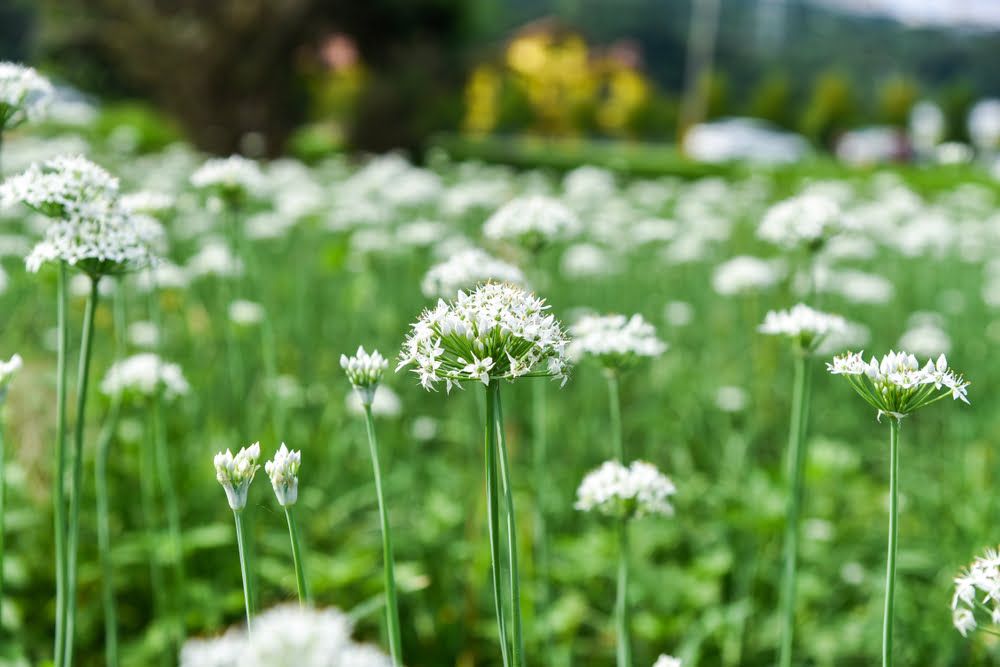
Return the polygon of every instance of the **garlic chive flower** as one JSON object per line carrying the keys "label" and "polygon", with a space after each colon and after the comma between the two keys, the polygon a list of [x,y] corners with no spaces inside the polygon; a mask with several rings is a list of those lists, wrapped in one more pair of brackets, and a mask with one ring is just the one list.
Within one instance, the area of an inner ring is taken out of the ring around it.
{"label": "garlic chive flower", "polygon": [[878,417],[888,415],[898,420],[920,408],[949,396],[968,404],[967,389],[970,383],[948,367],[945,355],[940,355],[936,361],[929,360],[922,367],[913,354],[891,351],[880,360],[873,357],[866,363],[861,353],[849,353],[835,357],[826,367],[831,374],[844,376],[859,395],[878,411]]}
{"label": "garlic chive flower", "polygon": [[376,390],[382,379],[384,373],[388,366],[388,362],[376,349],[370,355],[360,345],[354,356],[348,357],[342,354],[340,360],[340,364],[357,394],[363,406],[370,407],[373,402]]}
{"label": "garlic chive flower", "polygon": [[673,516],[674,510],[668,499],[677,492],[674,483],[653,465],[643,461],[634,461],[627,467],[616,460],[609,460],[585,476],[577,491],[576,509],[622,519],[638,518],[649,515]]}
{"label": "garlic chive flower", "polygon": [[629,317],[619,314],[601,316],[585,315],[568,329],[571,339],[567,349],[569,358],[575,362],[587,357],[592,357],[603,367],[608,370],[623,370],[633,366],[644,358],[652,358],[660,355],[667,349],[667,345],[657,337],[655,328],[640,315],[636,314]]}
{"label": "garlic chive flower", "polygon": [[661,654],[652,667],[684,667],[681,659],[669,655]]}
{"label": "garlic chive flower", "polygon": [[787,337],[792,340],[801,351],[812,352],[827,336],[841,334],[848,330],[848,322],[840,316],[819,311],[800,303],[788,310],[770,311],[766,314],[765,319],[758,329],[762,334]]}
{"label": "garlic chive flower", "polygon": [[479,284],[491,281],[520,285],[526,285],[525,277],[520,268],[496,258],[477,248],[469,248],[460,251],[430,268],[421,282],[421,290],[425,296],[451,299],[461,290],[473,289]]}
{"label": "garlic chive flower", "polygon": [[810,250],[818,250],[827,238],[837,231],[841,218],[841,210],[836,200],[824,194],[812,192],[806,192],[774,204],[766,213],[757,231],[757,237],[788,250],[804,247]]}
{"label": "garlic chive flower", "polygon": [[579,233],[582,225],[575,213],[557,199],[540,195],[533,195],[513,199],[496,211],[484,224],[483,233],[486,238],[512,242],[534,251],[553,241],[569,239]]}
{"label": "garlic chive flower", "polygon": [[554,316],[546,313],[549,307],[545,302],[519,287],[488,282],[471,293],[459,292],[455,301],[447,302],[440,299],[436,308],[425,310],[413,325],[401,351],[397,371],[410,365],[424,388],[431,391],[443,381],[448,391],[467,380],[488,384],[491,379],[514,379],[527,376],[567,379],[566,334]]}
{"label": "garlic chive flower", "polygon": [[16,127],[26,122],[36,122],[43,117],[54,95],[54,87],[33,68],[9,62],[0,62],[0,132]]}
{"label": "garlic chive flower", "polygon": [[107,372],[100,386],[102,392],[110,397],[121,394],[138,399],[150,398],[161,392],[162,397],[168,401],[189,393],[190,386],[178,364],[167,362],[155,353],[141,353],[129,357],[113,364]]}
{"label": "garlic chive flower", "polygon": [[241,448],[235,456],[227,449],[225,453],[219,453],[214,457],[217,479],[224,489],[231,509],[235,511],[239,511],[245,508],[250,485],[259,467],[258,462],[260,455],[260,447],[259,442],[247,447]]}
{"label": "garlic chive flower", "polygon": [[301,451],[289,450],[283,442],[272,460],[265,463],[265,471],[269,477],[278,503],[283,507],[288,507],[296,504],[298,493],[298,473],[301,461]]}
{"label": "garlic chive flower", "polygon": [[118,197],[119,181],[100,166],[81,156],[67,156],[63,155],[41,163],[35,163],[22,173],[10,177],[0,184],[0,208],[19,202],[46,216],[59,219],[92,218],[106,212],[110,201]]}
{"label": "garlic chive flower", "polygon": [[989,624],[1000,625],[1000,550],[990,548],[981,556],[976,558],[971,565],[954,579],[955,589],[952,601],[953,624],[963,637],[967,636],[979,626],[981,616]]}
{"label": "garlic chive flower", "polygon": [[196,189],[219,195],[229,203],[237,203],[245,197],[258,195],[263,189],[265,180],[259,165],[254,161],[239,155],[233,155],[227,158],[217,158],[209,159],[191,175],[190,182]]}
{"label": "garlic chive flower", "polygon": [[16,374],[23,367],[23,361],[21,355],[15,354],[7,361],[0,360],[0,404],[5,398],[11,382]]}

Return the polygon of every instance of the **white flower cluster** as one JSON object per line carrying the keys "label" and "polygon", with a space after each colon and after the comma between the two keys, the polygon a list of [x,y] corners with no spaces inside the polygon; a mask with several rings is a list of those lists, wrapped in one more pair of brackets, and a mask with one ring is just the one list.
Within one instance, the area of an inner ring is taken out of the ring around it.
{"label": "white flower cluster", "polygon": [[152,216],[160,215],[170,210],[174,205],[174,198],[170,195],[161,192],[149,191],[140,191],[122,195],[121,200],[122,207],[132,213],[144,214]]}
{"label": "white flower cluster", "polygon": [[783,267],[778,263],[772,261],[750,256],[737,256],[716,267],[712,279],[713,288],[719,295],[728,296],[749,292],[762,290],[773,286],[780,280],[784,273]]}
{"label": "white flower cluster", "polygon": [[246,300],[238,299],[230,303],[227,310],[229,318],[233,323],[242,326],[250,326],[258,324],[262,322],[265,316],[265,311],[263,306],[258,303]]}
{"label": "white flower cluster", "polygon": [[0,62],[0,132],[18,126],[25,122],[36,122],[43,117],[54,95],[54,90],[50,82],[33,68],[9,62]]}
{"label": "white flower cluster", "polygon": [[762,334],[789,337],[803,350],[811,351],[830,334],[841,334],[847,331],[848,323],[843,317],[819,311],[800,303],[788,310],[770,311],[766,314],[765,319],[758,329]]}
{"label": "white flower cluster", "polygon": [[954,579],[955,591],[952,602],[954,626],[963,636],[967,636],[978,627],[977,611],[988,611],[992,625],[1000,625],[1000,551],[991,548],[986,550],[984,555],[976,558],[969,568]]}
{"label": "white flower cluster", "polygon": [[661,654],[652,667],[683,667],[681,659],[669,655]]}
{"label": "white flower cluster", "polygon": [[298,474],[301,462],[301,451],[288,450],[284,442],[271,460],[265,463],[265,471],[269,477],[278,502],[283,508],[296,504],[298,493]]}
{"label": "white flower cluster", "polygon": [[587,356],[593,357],[604,367],[610,370],[622,370],[632,365],[641,358],[659,356],[667,349],[667,345],[657,337],[655,328],[639,314],[635,314],[630,317],[618,314],[600,316],[588,315],[583,317],[569,328],[571,339],[567,349],[569,358],[575,362]]}
{"label": "white flower cluster", "polygon": [[671,516],[674,511],[669,499],[676,491],[674,484],[653,465],[643,461],[634,461],[627,467],[617,460],[610,460],[585,476],[577,491],[576,509],[583,511],[595,511],[604,515],[624,519],[635,518],[651,515]]}
{"label": "white flower cluster", "polygon": [[0,186],[0,209],[19,202],[49,217],[66,219],[89,218],[106,211],[118,195],[120,181],[101,167],[80,155],[66,155],[53,158],[42,163],[33,163],[24,172],[7,178]]}
{"label": "white flower cluster", "polygon": [[834,375],[843,375],[857,392],[873,407],[877,409],[879,418],[884,414],[900,419],[917,409],[951,395],[953,399],[959,399],[968,404],[967,389],[969,382],[949,368],[944,354],[940,355],[936,361],[929,360],[922,367],[913,354],[891,351],[880,360],[873,356],[867,363],[861,353],[848,353],[835,357],[832,362],[827,364],[827,370]]}
{"label": "white flower cluster", "polygon": [[483,233],[487,238],[515,242],[529,249],[535,250],[552,241],[569,239],[579,233],[582,225],[575,213],[557,199],[541,195],[531,195],[511,200],[495,212],[484,224]]}
{"label": "white flower cluster", "polygon": [[107,372],[101,383],[101,391],[105,394],[111,396],[122,394],[142,398],[151,397],[161,391],[163,398],[170,400],[186,394],[191,390],[179,364],[165,362],[159,355],[152,353],[141,353],[129,357],[113,364]]}
{"label": "white flower cluster", "polygon": [[453,298],[461,289],[472,289],[484,282],[493,281],[518,285],[526,285],[526,280],[520,269],[513,265],[493,257],[484,251],[476,248],[469,248],[457,252],[446,260],[431,267],[421,282],[422,293],[428,297]]}
{"label": "white flower cluster", "polygon": [[44,263],[62,261],[79,268],[93,276],[120,273],[150,265],[156,261],[150,245],[163,235],[159,225],[151,219],[135,216],[122,206],[118,195],[119,181],[99,166],[80,156],[61,156],[40,164],[32,164],[25,172],[7,179],[0,187],[0,207],[19,202],[55,220],[46,228],[44,237],[26,257],[26,269],[36,273]]}
{"label": "white flower cluster", "polygon": [[[106,210],[96,215],[55,221],[46,228],[45,236],[32,250],[25,260],[26,269],[30,272],[36,272],[46,263],[61,261],[79,268],[92,276],[119,274],[150,266],[157,261],[150,244],[158,234],[159,226],[147,224],[139,225],[139,221],[109,202]],[[146,217],[145,223],[153,222]]]}
{"label": "white flower cluster", "polygon": [[247,195],[258,195],[263,190],[265,182],[264,176],[257,162],[238,155],[233,155],[227,158],[213,158],[208,160],[191,175],[190,182],[196,189],[212,191],[227,197],[235,197]]}
{"label": "white flower cluster", "polygon": [[335,609],[317,609],[289,604],[272,608],[253,619],[251,636],[242,628],[231,630],[221,637],[213,639],[194,639],[186,642],[180,654],[180,667],[392,667],[392,660],[376,647],[358,643],[351,638],[353,626],[348,616]]}
{"label": "white flower cluster", "polygon": [[260,455],[260,446],[258,442],[248,447],[241,448],[235,457],[228,448],[225,453],[220,452],[214,458],[217,480],[224,488],[230,507],[235,511],[242,510],[246,505],[249,488],[259,467],[258,462]]}
{"label": "white flower cluster", "polygon": [[806,192],[779,202],[769,208],[757,230],[758,238],[787,249],[804,247],[815,250],[836,231],[841,219],[841,208],[835,199],[817,192]]}
{"label": "white flower cluster", "polygon": [[567,376],[566,334],[554,316],[546,313],[549,307],[540,299],[519,287],[488,282],[471,293],[460,292],[453,302],[438,301],[437,307],[423,311],[404,343],[398,368],[413,366],[422,386],[429,391],[444,380],[448,391],[465,379],[488,384],[493,379],[505,378],[511,380],[528,375],[555,377],[565,380]]}
{"label": "white flower cluster", "polygon": [[348,357],[342,354],[340,359],[340,363],[363,405],[370,406],[374,400],[375,391],[382,379],[384,373],[388,366],[388,361],[375,349],[370,355],[360,345],[354,356]]}
{"label": "white flower cluster", "polygon": [[23,365],[22,356],[15,354],[7,361],[0,360],[0,403],[5,397],[10,384],[13,378]]}

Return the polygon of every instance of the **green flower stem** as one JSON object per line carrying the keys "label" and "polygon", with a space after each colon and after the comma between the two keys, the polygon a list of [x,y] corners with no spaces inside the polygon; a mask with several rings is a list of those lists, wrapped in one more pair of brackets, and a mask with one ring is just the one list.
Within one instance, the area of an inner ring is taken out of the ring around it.
{"label": "green flower stem", "polygon": [[499,383],[491,383],[495,392],[495,411],[499,469],[504,496],[506,520],[506,528],[513,634],[512,667],[525,667],[525,657],[520,594],[516,527],[513,494],[508,453],[506,443],[503,414]]}
{"label": "green flower stem", "polygon": [[66,638],[65,653],[63,663],[64,667],[71,667],[73,659],[73,641],[76,609],[77,565],[79,542],[79,517],[82,500],[82,481],[84,446],[84,433],[90,364],[92,352],[94,317],[99,297],[99,277],[91,277],[89,294],[84,317],[79,364],[77,394],[77,404],[74,443],[74,456],[72,476],[72,494],[70,500],[70,517],[68,537]]}
{"label": "green flower stem", "polygon": [[792,663],[795,611],[796,585],[800,514],[804,482],[804,472],[807,453],[806,444],[806,433],[810,388],[810,376],[809,359],[803,351],[797,351],[795,359],[795,369],[787,457],[789,489],[786,504],[786,519],[784,553],[784,566],[781,589],[780,608],[782,623],[779,657],[779,667],[790,667]]}
{"label": "green flower stem", "polygon": [[535,550],[536,617],[547,605],[549,597],[548,543],[546,518],[549,481],[550,474],[547,464],[547,401],[546,384],[540,380],[532,383],[533,393],[533,467],[536,497],[535,501],[534,524]]}
{"label": "green flower stem", "polygon": [[294,506],[287,506],[284,509],[288,526],[296,577],[297,588],[300,604],[305,605],[312,601],[309,595],[304,572],[304,564],[300,546],[300,541],[298,528],[294,513]]}
{"label": "green flower stem", "polygon": [[364,405],[367,432],[375,482],[381,525],[383,548],[384,581],[386,600],[386,615],[387,631],[393,664],[397,667],[402,667],[402,652],[398,605],[394,569],[394,560],[391,537],[391,531],[388,513],[384,498],[378,452],[378,448],[371,405]]}
{"label": "green flower stem", "polygon": [[[164,578],[160,552],[156,489],[155,446],[149,443],[156,438],[155,427],[151,420],[146,422],[146,438],[138,443],[140,506],[145,535],[144,540],[145,554],[149,564],[154,616],[158,618],[164,615],[169,597],[168,588]],[[165,664],[166,655],[160,654],[160,664]]]}
{"label": "green flower stem", "polygon": [[510,663],[507,632],[502,591],[502,554],[500,528],[500,516],[496,434],[497,427],[496,408],[499,396],[499,386],[494,379],[486,389],[485,463],[489,537],[491,558],[491,571],[493,584],[494,600],[503,665],[509,667]]}
{"label": "green flower stem", "polygon": [[[4,519],[6,486],[5,481],[5,451],[4,430],[3,407],[4,399],[2,395],[4,391],[0,391],[0,621],[2,621],[2,605],[4,589],[3,571],[4,557],[4,537],[5,523]],[[2,622],[0,622],[0,639],[3,639]]]}
{"label": "green flower stem", "polygon": [[623,465],[627,465],[624,448],[622,428],[620,398],[620,384],[618,376],[616,372],[612,370],[605,370],[608,385],[609,401],[609,409],[611,432],[614,454]]}
{"label": "green flower stem", "polygon": [[184,554],[178,498],[172,474],[172,470],[167,443],[166,425],[163,416],[163,400],[162,391],[157,391],[153,397],[150,417],[153,423],[153,446],[156,463],[155,468],[164,499],[170,548],[170,566],[173,572],[173,585],[167,588],[168,597],[175,641],[178,651],[183,643],[186,633],[183,615],[186,606],[183,596],[186,589],[186,580],[184,562]]}
{"label": "green flower stem", "polygon": [[[115,598],[114,571],[111,551],[107,470],[111,444],[118,422],[122,401],[122,393],[116,393],[111,399],[108,416],[97,442],[95,462],[95,489],[96,497],[98,552],[101,571],[101,593],[104,618],[105,642],[105,660],[107,667],[117,667],[119,663],[117,629],[117,612]],[[120,361],[123,357],[125,328],[125,300],[120,281],[115,292],[113,315],[115,351],[115,359]]]}
{"label": "green flower stem", "polygon": [[67,557],[66,552],[66,487],[65,482],[67,458],[66,430],[68,321],[67,316],[67,269],[65,263],[60,263],[57,284],[57,325],[58,331],[57,354],[57,409],[55,467],[53,474],[53,512],[56,570],[56,609],[53,665],[61,666],[65,654],[66,592]]}
{"label": "green flower stem", "polygon": [[892,654],[893,615],[897,548],[898,536],[898,485],[899,463],[899,440],[900,420],[890,417],[890,493],[889,528],[887,556],[886,585],[883,630],[882,667],[891,667],[893,663]]}
{"label": "green flower stem", "polygon": [[[170,543],[170,562],[174,580],[173,585],[170,589],[172,599],[171,612],[173,616],[175,640],[179,649],[186,637],[186,629],[184,619],[184,611],[187,607],[184,595],[187,590],[183,538],[178,497],[172,474],[172,466],[167,442],[166,423],[162,413],[164,400],[161,389],[154,395],[150,415],[153,425],[153,444],[155,451],[158,480],[164,495],[168,532]],[[148,293],[147,308],[150,319],[154,324],[158,332],[163,332],[162,313],[158,299],[158,293],[155,283]],[[162,347],[162,339],[158,339],[155,350],[158,354]]]}
{"label": "green flower stem", "polygon": [[251,632],[251,624],[253,613],[253,603],[254,595],[252,582],[251,569],[247,547],[246,527],[243,520],[243,510],[233,510],[236,529],[237,541],[243,585],[248,634]]}
{"label": "green flower stem", "polygon": [[619,554],[617,586],[617,595],[615,612],[617,631],[617,642],[616,663],[617,667],[632,667],[632,654],[630,634],[629,607],[628,602],[629,558],[628,519],[621,519],[617,526]]}

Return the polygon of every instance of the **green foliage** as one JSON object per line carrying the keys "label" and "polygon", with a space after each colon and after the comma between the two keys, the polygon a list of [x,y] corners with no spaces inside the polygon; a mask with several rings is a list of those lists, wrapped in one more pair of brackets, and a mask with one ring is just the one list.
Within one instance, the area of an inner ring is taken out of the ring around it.
{"label": "green foliage", "polygon": [[831,70],[823,74],[815,81],[811,97],[803,112],[800,125],[803,134],[822,145],[829,146],[838,133],[848,128],[857,113],[857,105],[851,80],[842,72]]}
{"label": "green foliage", "polygon": [[878,98],[879,120],[884,123],[901,128],[906,128],[908,122],[911,109],[918,100],[919,90],[915,81],[907,77],[899,76],[894,76],[883,82],[879,87]]}
{"label": "green foliage", "polygon": [[749,116],[763,119],[783,128],[794,129],[795,122],[791,83],[787,75],[775,72],[768,75],[757,84],[752,94],[748,109]]}

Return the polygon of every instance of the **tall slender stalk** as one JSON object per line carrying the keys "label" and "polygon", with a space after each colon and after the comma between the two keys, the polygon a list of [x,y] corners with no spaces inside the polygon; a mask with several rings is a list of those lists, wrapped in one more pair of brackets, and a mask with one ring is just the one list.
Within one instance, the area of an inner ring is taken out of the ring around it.
{"label": "tall slender stalk", "polygon": [[163,415],[163,401],[162,390],[158,390],[152,398],[151,420],[153,421],[153,446],[156,463],[157,478],[163,494],[170,547],[170,566],[173,573],[173,586],[168,588],[174,635],[178,650],[183,642],[186,633],[183,615],[185,604],[183,599],[186,583],[185,571],[183,559],[183,546],[179,506],[176,489],[174,484]]}
{"label": "tall slender stalk", "polygon": [[627,519],[621,519],[617,526],[619,554],[617,586],[617,595],[615,612],[617,631],[617,649],[616,653],[617,667],[632,667],[632,655],[628,599],[629,565],[629,553],[628,524]]}
{"label": "tall slender stalk", "polygon": [[384,498],[373,415],[369,404],[364,405],[366,425],[375,482],[381,525],[383,548],[384,581],[386,600],[386,620],[390,651],[395,667],[402,667],[402,653],[398,605],[394,572],[394,560],[391,537],[391,531],[388,513]]}
{"label": "tall slender stalk", "polygon": [[609,409],[611,433],[614,454],[622,464],[626,464],[622,430],[620,396],[620,385],[618,376],[616,371],[610,369],[605,371],[608,385],[609,403]]}
{"label": "tall slender stalk", "polygon": [[60,263],[57,281],[57,327],[58,331],[57,354],[57,409],[55,467],[53,474],[53,513],[56,569],[56,602],[54,652],[53,665],[61,666],[65,654],[66,630],[66,575],[67,571],[66,536],[66,488],[65,483],[67,456],[66,429],[68,324],[67,315],[67,291],[68,283],[66,263]]}
{"label": "tall slender stalk", "polygon": [[[178,650],[186,637],[186,629],[184,621],[186,581],[183,538],[178,497],[172,474],[173,469],[167,444],[166,422],[163,416],[163,393],[161,387],[155,393],[152,399],[152,409],[150,415],[153,422],[153,444],[155,452],[158,478],[164,497],[170,548],[170,563],[174,579],[171,591],[171,612],[173,619],[175,639]],[[157,332],[162,332],[162,316],[158,301],[155,283],[148,294],[148,312]],[[158,354],[162,348],[161,333],[154,348]]]}
{"label": "tall slender stalk", "polygon": [[[96,496],[98,551],[101,573],[101,591],[105,636],[105,660],[107,667],[117,667],[119,663],[117,629],[117,612],[115,598],[114,571],[111,553],[107,468],[110,454],[110,446],[118,423],[123,395],[118,391],[111,398],[108,416],[98,440],[95,459],[95,490]],[[124,357],[125,316],[125,299],[120,282],[115,293],[113,316],[115,355],[116,362]]]}
{"label": "tall slender stalk", "polygon": [[889,422],[890,428],[890,489],[889,530],[887,551],[886,588],[883,627],[882,667],[891,667],[893,663],[892,639],[893,635],[893,617],[896,563],[898,532],[898,485],[899,463],[899,437],[900,423],[899,419],[890,416]]}
{"label": "tall slender stalk", "polygon": [[[152,594],[154,617],[161,617],[168,612],[168,601],[170,597],[164,577],[158,540],[159,532],[158,512],[157,514],[155,445],[149,443],[156,439],[155,426],[151,421],[146,423],[146,438],[138,444],[139,464],[140,505],[143,525],[145,529],[144,546],[150,569],[150,582]],[[160,664],[166,664],[166,654],[160,654]]]}
{"label": "tall slender stalk", "polygon": [[100,278],[91,276],[90,281],[90,289],[84,317],[79,364],[77,392],[77,403],[74,445],[74,456],[72,478],[72,493],[70,501],[70,519],[68,537],[66,640],[65,653],[63,663],[64,667],[71,667],[73,658],[73,641],[76,609],[77,565],[79,542],[79,517],[82,500],[82,483],[85,418],[94,325],[94,316],[99,297],[99,286]]}
{"label": "tall slender stalk", "polygon": [[792,663],[795,611],[796,586],[800,512],[803,493],[805,464],[807,452],[806,445],[806,433],[810,387],[810,376],[807,353],[797,349],[795,360],[795,369],[787,457],[789,489],[786,504],[786,519],[784,553],[784,566],[781,591],[781,607],[782,633],[780,642],[779,667],[790,667]]}
{"label": "tall slender stalk", "polygon": [[510,661],[503,596],[502,569],[502,553],[500,529],[500,512],[496,438],[497,424],[497,411],[496,406],[499,395],[499,387],[496,380],[492,380],[487,388],[485,439],[485,461],[488,522],[494,602],[497,620],[503,667],[509,667]]}
{"label": "tall slender stalk", "polygon": [[4,519],[6,487],[5,472],[5,449],[4,430],[3,403],[4,405],[3,391],[0,389],[0,640],[3,639],[2,619],[4,584],[3,574],[4,554],[4,548],[5,544],[4,539],[5,523]]}
{"label": "tall slender stalk", "polygon": [[[533,392],[533,466],[535,495],[534,527],[535,555],[536,617],[548,602],[550,591],[549,586],[548,545],[546,516],[548,504],[549,471],[547,463],[547,404],[546,383],[536,379],[532,384]],[[545,637],[540,637],[541,641],[545,641]]]}
{"label": "tall slender stalk", "polygon": [[297,588],[300,604],[305,605],[311,601],[306,582],[304,571],[304,563],[301,551],[299,533],[293,506],[285,506],[284,510],[288,526],[296,577]]}
{"label": "tall slender stalk", "polygon": [[244,510],[233,510],[236,529],[237,539],[244,593],[245,605],[248,633],[252,631],[251,624],[253,613],[253,602],[254,596],[249,557],[247,550],[245,528],[242,514]]}
{"label": "tall slender stalk", "polygon": [[494,385],[495,396],[496,440],[498,451],[498,459],[505,504],[506,530],[512,616],[512,667],[525,667],[525,658],[520,593],[517,544],[517,535],[509,459],[507,450],[499,382]]}

